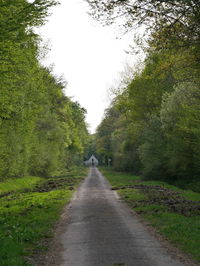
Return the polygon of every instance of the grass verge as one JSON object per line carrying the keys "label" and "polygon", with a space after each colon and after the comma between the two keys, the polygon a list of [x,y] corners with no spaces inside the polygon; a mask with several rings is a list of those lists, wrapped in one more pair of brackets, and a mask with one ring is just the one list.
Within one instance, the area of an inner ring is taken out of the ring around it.
{"label": "grass verge", "polygon": [[101,171],[111,184],[113,190],[117,190],[122,199],[125,201],[139,214],[153,226],[172,243],[194,259],[200,263],[200,194],[189,190],[184,190],[164,182],[154,181],[143,181],[137,176],[127,173],[116,172],[111,169],[105,168],[100,168]]}
{"label": "grass verge", "polygon": [[42,239],[50,238],[52,235],[52,227],[59,218],[62,207],[69,201],[75,188],[86,175],[86,169],[81,168],[77,168],[63,176],[55,178],[48,178],[32,177],[12,179],[2,182],[0,182],[0,264],[3,266],[19,266],[30,265],[25,258],[30,257],[38,250],[41,250],[47,248],[40,245]]}

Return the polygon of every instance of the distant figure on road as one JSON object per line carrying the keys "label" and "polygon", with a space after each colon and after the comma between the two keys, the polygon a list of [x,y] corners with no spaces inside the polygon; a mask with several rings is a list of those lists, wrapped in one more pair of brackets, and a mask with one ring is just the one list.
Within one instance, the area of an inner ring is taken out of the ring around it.
{"label": "distant figure on road", "polygon": [[99,163],[97,159],[93,154],[87,161],[84,161],[84,165],[90,167],[90,166],[94,167],[98,166],[98,162]]}

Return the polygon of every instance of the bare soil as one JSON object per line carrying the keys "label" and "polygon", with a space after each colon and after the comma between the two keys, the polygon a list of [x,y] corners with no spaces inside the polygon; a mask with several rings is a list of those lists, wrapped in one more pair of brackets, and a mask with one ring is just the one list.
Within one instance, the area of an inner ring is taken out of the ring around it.
{"label": "bare soil", "polygon": [[140,184],[136,185],[129,186],[124,186],[116,188],[112,188],[112,190],[131,189],[137,189],[139,190],[146,195],[147,195],[148,199],[146,200],[140,200],[132,202],[133,207],[135,207],[143,205],[145,206],[153,204],[157,204],[165,206],[170,211],[175,212],[188,217],[200,215],[200,201],[196,201],[188,200],[183,197],[182,192],[168,189],[160,186],[151,186]]}

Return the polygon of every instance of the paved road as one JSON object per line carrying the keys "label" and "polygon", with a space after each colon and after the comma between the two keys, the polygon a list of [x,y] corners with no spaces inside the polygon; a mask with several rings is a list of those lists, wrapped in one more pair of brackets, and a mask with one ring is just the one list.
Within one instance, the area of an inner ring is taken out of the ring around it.
{"label": "paved road", "polygon": [[66,230],[62,236],[62,244],[63,246],[61,266],[109,266],[113,265],[142,266],[181,266],[183,264],[171,258],[154,237],[152,237],[124,203],[120,202],[116,195],[116,192],[112,191],[108,183],[98,170],[97,168],[91,168],[89,175],[75,194],[70,207],[70,216]]}

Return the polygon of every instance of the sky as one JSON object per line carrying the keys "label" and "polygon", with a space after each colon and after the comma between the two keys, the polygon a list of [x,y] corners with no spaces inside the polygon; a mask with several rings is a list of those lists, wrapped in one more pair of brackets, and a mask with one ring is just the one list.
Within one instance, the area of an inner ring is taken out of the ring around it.
{"label": "sky", "polygon": [[136,58],[126,52],[133,43],[133,37],[131,33],[119,37],[119,33],[116,27],[104,27],[98,22],[93,20],[88,14],[89,8],[87,4],[84,0],[60,0],[60,5],[51,9],[52,15],[48,18],[48,22],[39,31],[44,43],[48,43],[50,50],[46,58],[41,61],[46,65],[54,64],[54,73],[59,76],[63,76],[68,83],[64,93],[75,101],[78,101],[87,111],[86,120],[89,125],[89,129],[90,133],[94,133],[96,128],[100,123],[103,117],[104,111],[109,105],[111,98],[109,91],[114,86],[116,87],[120,79],[120,73],[123,72],[125,65],[134,65]]}

